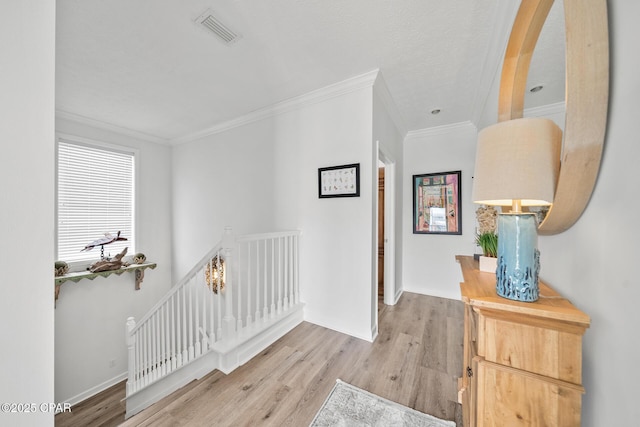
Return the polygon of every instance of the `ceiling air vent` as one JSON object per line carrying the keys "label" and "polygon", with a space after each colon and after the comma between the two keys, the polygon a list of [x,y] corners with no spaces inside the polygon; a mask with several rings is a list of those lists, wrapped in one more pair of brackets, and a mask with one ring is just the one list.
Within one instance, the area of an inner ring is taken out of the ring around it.
{"label": "ceiling air vent", "polygon": [[226,44],[231,44],[237,41],[240,37],[240,35],[234,32],[222,23],[213,15],[211,10],[208,9],[198,17],[195,22],[211,33],[212,33]]}

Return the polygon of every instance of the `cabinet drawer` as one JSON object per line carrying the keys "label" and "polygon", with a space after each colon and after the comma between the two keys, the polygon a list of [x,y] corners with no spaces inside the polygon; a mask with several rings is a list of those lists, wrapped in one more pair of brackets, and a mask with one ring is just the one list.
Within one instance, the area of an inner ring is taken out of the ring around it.
{"label": "cabinet drawer", "polygon": [[478,354],[491,362],[520,369],[544,376],[577,384],[581,384],[582,372],[582,329],[556,322],[542,321],[524,316],[520,316],[517,320],[496,312],[483,312],[480,321],[480,345],[478,349]]}
{"label": "cabinet drawer", "polygon": [[548,378],[485,361],[480,361],[477,366],[477,427],[520,426],[561,426],[565,427],[580,426],[581,396],[585,390],[580,386]]}

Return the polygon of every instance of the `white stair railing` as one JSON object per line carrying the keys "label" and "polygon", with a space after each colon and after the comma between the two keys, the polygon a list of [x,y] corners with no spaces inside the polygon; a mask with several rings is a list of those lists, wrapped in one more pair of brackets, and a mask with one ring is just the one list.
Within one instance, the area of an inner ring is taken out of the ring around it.
{"label": "white stair railing", "polygon": [[240,266],[244,266],[238,271],[237,280],[237,289],[239,290],[236,301],[237,306],[234,312],[237,319],[237,328],[240,333],[258,327],[263,323],[275,318],[293,306],[299,304],[298,241],[299,232],[282,232],[245,236],[237,239],[237,258]]}
{"label": "white stair railing", "polygon": [[258,332],[299,303],[298,262],[299,231],[261,234],[233,238],[230,229],[226,229],[223,241],[214,248],[137,323],[131,316],[127,321],[128,370],[127,396],[139,391],[197,359],[209,351],[224,347],[226,352],[232,346],[242,342],[242,338]]}

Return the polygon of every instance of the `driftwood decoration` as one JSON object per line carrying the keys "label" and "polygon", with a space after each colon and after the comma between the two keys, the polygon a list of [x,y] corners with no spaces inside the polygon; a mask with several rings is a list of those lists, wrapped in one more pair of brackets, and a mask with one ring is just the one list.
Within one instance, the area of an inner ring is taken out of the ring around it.
{"label": "driftwood decoration", "polygon": [[105,233],[103,237],[92,242],[86,245],[81,251],[88,251],[92,249],[97,246],[103,246],[112,243],[116,241],[126,241],[127,238],[120,236],[121,232],[119,230],[115,236],[109,233]]}
{"label": "driftwood decoration", "polygon": [[91,265],[88,270],[92,272],[97,272],[115,270],[128,266],[129,264],[123,261],[122,258],[126,255],[128,248],[125,247],[122,252],[118,254],[111,260],[104,260],[98,261]]}

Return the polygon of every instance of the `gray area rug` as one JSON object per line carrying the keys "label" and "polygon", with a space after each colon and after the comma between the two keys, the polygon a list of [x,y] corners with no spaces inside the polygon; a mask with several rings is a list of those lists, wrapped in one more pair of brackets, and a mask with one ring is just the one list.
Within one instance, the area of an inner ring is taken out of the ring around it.
{"label": "gray area rug", "polygon": [[401,405],[368,392],[337,379],[336,384],[309,427],[332,426],[342,426],[346,427],[365,426],[388,427],[394,426],[439,427],[455,427],[455,422],[442,420]]}

